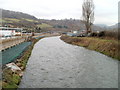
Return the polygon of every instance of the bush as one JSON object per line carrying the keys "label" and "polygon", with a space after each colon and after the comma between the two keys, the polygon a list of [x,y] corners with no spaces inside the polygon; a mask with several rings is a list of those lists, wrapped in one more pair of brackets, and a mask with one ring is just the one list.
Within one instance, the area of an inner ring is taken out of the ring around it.
{"label": "bush", "polygon": [[120,32],[116,30],[112,31],[100,31],[99,33],[95,32],[93,32],[88,36],[95,37],[106,37],[113,38],[119,40],[120,40],[120,36],[119,38],[120,34]]}
{"label": "bush", "polygon": [[2,74],[3,78],[2,76],[3,80],[3,84],[4,83],[2,87],[3,89],[4,90],[6,88],[17,88],[20,81],[20,76],[12,72],[13,71],[9,68],[7,68],[3,70],[3,76]]}
{"label": "bush", "polygon": [[106,36],[105,35],[105,31],[100,31],[102,32],[99,32],[97,36],[100,37]]}
{"label": "bush", "polygon": [[[105,37],[109,37],[113,38],[118,39],[118,31],[105,31]],[[120,33],[119,32],[119,34],[120,34]]]}
{"label": "bush", "polygon": [[97,33],[96,32],[93,32],[89,35],[93,37],[97,36]]}

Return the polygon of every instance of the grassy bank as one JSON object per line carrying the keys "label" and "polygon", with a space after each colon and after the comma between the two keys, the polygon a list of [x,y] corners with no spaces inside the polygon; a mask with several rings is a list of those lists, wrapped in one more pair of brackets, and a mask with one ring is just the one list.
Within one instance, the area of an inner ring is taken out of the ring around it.
{"label": "grassy bank", "polygon": [[[2,87],[3,89],[7,89],[11,88],[15,90],[17,89],[22,77],[22,75],[21,77],[18,73],[20,72],[14,72],[9,68],[5,67],[4,69],[3,67],[3,76],[2,74],[3,78],[2,76],[3,80],[0,82],[2,83]],[[28,48],[23,54],[20,58],[15,61],[15,63],[23,72],[25,70],[27,62],[30,56],[35,43],[39,40],[42,38],[38,39],[32,39],[32,45],[28,47]]]}
{"label": "grassy bank", "polygon": [[95,37],[73,37],[65,36],[61,36],[61,40],[62,40],[70,44],[81,46],[91,50],[94,50],[104,54],[113,58],[120,60],[120,57],[118,53],[119,50],[118,50],[120,46],[120,42],[117,41],[119,40],[110,39],[112,40],[108,39],[101,38]]}

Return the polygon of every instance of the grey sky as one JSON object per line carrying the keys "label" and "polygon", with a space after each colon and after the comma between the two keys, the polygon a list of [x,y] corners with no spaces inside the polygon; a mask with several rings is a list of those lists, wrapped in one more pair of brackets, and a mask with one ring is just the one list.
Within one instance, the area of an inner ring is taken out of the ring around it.
{"label": "grey sky", "polygon": [[[36,16],[37,18],[44,19],[61,19],[70,18],[81,19],[82,11],[82,6],[83,0],[0,0],[0,8],[1,8],[9,10],[18,11],[30,14]],[[117,23],[118,21],[118,1],[120,0],[93,0],[95,5],[95,24],[103,24],[112,25]]]}

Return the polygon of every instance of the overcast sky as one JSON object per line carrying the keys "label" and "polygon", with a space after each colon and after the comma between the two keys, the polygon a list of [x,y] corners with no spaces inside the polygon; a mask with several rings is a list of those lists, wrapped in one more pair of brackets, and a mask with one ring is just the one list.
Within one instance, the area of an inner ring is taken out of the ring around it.
{"label": "overcast sky", "polygon": [[[67,18],[68,19],[70,18],[81,19],[82,11],[82,6],[83,0],[0,0],[0,8],[1,8],[9,10],[18,11],[30,14],[36,16],[37,18],[44,19],[63,19]],[[95,5],[95,24],[100,24],[113,25],[117,23],[118,21],[118,1],[120,0],[93,0]]]}

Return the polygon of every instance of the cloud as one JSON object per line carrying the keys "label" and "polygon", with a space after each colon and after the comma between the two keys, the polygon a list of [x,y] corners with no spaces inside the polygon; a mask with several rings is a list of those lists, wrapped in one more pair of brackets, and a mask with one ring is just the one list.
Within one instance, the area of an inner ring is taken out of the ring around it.
{"label": "cloud", "polygon": [[[36,16],[37,18],[52,19],[58,19],[73,18],[80,19],[82,14],[82,6],[83,0],[0,0],[0,8],[16,11],[18,11],[30,14]],[[107,24],[108,25],[115,23],[117,23],[118,5],[118,0],[93,0],[95,5],[95,23]]]}

